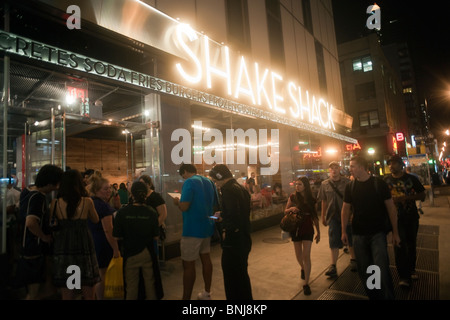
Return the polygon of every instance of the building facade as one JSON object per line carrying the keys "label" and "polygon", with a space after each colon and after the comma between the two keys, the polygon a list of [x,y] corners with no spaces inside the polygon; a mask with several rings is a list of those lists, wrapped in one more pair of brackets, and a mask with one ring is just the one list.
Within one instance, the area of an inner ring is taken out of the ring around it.
{"label": "building facade", "polygon": [[372,161],[372,168],[376,174],[384,173],[385,161],[388,156],[396,153],[406,156],[406,142],[396,133],[401,133],[406,137],[407,129],[405,106],[402,92],[403,88],[395,70],[389,63],[380,44],[378,36],[376,33],[337,45],[341,70],[345,110],[354,118],[352,135],[358,138],[361,154]]}
{"label": "building facade", "polygon": [[[7,143],[2,150],[13,150],[13,156],[3,175],[15,175],[22,187],[33,183],[33,176],[42,165],[51,163],[80,170],[97,169],[113,183],[131,182],[144,172],[153,178],[156,191],[161,193],[167,204],[168,209],[166,246],[176,245],[182,234],[182,216],[167,193],[180,191],[183,182],[177,171],[181,163],[195,163],[199,174],[206,175],[215,163],[226,163],[238,179],[242,171],[248,177],[254,171],[259,186],[269,192],[276,183],[288,194],[294,191],[293,182],[297,176],[307,176],[313,179],[326,174],[327,164],[333,160],[343,160],[347,144],[356,145],[359,141],[350,134],[353,118],[345,113],[331,1],[287,0],[280,1],[192,0],[134,1],[130,0],[104,1],[6,1],[4,5],[0,45],[3,60],[2,73],[7,104],[7,117],[3,124],[7,129]],[[286,199],[275,195],[261,206],[256,200],[251,214],[254,227],[279,221]]]}

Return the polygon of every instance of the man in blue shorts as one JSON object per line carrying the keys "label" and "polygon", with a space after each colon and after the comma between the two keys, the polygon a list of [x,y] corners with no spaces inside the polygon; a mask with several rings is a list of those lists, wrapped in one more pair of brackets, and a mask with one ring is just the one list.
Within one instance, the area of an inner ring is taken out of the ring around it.
{"label": "man in blue shorts", "polygon": [[181,256],[184,271],[183,276],[183,300],[190,300],[196,276],[195,261],[200,257],[203,271],[204,289],[197,297],[201,300],[209,300],[212,278],[212,264],[210,256],[210,245],[211,237],[214,232],[214,221],[210,218],[214,213],[214,207],[217,203],[216,190],[213,181],[205,177],[198,175],[195,166],[191,164],[182,164],[179,170],[180,175],[185,181],[182,188],[181,199],[174,197],[174,203],[182,211],[183,217],[183,227],[182,238],[180,242]]}

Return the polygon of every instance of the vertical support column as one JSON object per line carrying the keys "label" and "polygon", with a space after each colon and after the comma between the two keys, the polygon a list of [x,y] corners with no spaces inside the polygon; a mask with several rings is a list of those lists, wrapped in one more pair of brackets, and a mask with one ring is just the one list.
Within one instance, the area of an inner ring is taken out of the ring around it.
{"label": "vertical support column", "polygon": [[163,160],[162,150],[160,138],[161,120],[161,103],[159,94],[152,93],[145,96],[144,107],[144,112],[146,115],[146,122],[150,124],[150,126],[147,130],[146,135],[148,139],[146,139],[145,152],[144,156],[145,156],[144,162],[148,164],[145,171],[149,173],[152,178],[155,189],[158,193],[162,191],[162,171],[161,164]]}
{"label": "vertical support column", "polygon": [[[5,54],[4,59],[4,71],[3,104],[3,144],[2,148],[3,162],[3,168],[2,176],[5,177],[7,176],[8,163],[7,160],[7,152],[8,130],[8,105],[10,101],[10,58],[8,54]],[[6,207],[6,190],[7,192],[6,184],[1,186],[3,199],[2,204],[2,246],[1,250],[2,254],[6,254],[6,239],[7,227],[6,222],[7,218]],[[4,28],[5,32],[9,32],[9,5],[6,1],[4,4],[4,13],[5,11],[4,20]]]}
{"label": "vertical support column", "polygon": [[[52,165],[55,165],[55,115],[54,108],[51,108],[50,121],[51,119],[51,161],[50,161]],[[63,169],[64,171],[64,168]]]}
{"label": "vertical support column", "polygon": [[294,174],[293,173],[294,168],[292,165],[292,160],[293,158],[291,153],[292,151],[291,141],[289,129],[284,126],[278,126],[279,132],[279,167],[281,178],[282,189],[288,194],[292,191],[289,184],[293,181]]}

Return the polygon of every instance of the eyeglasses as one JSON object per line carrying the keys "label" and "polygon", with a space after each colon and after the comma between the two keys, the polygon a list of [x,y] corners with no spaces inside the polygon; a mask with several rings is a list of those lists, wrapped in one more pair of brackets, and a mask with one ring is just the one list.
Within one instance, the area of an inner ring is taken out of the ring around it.
{"label": "eyeglasses", "polygon": [[296,183],[295,186],[302,186],[304,185],[300,183]]}

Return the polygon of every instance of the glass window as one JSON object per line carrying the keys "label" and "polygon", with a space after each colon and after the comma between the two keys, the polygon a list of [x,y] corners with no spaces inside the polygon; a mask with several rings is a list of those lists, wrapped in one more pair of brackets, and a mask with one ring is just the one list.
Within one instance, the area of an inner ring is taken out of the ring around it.
{"label": "glass window", "polygon": [[360,59],[356,59],[354,60],[353,61],[353,71],[361,71],[362,69],[362,63]]}
{"label": "glass window", "polygon": [[360,127],[369,127],[369,120],[368,113],[366,112],[362,113],[360,113],[359,116]]}
{"label": "glass window", "polygon": [[364,127],[369,128],[379,127],[379,122],[378,111],[376,110],[371,110],[373,111],[368,111],[359,113],[359,121],[360,127]]}
{"label": "glass window", "polygon": [[353,60],[353,71],[357,72],[359,71],[368,72],[373,70],[373,67],[370,55],[365,57],[356,59]]}
{"label": "glass window", "polygon": [[313,31],[313,27],[311,9],[311,5],[310,0],[303,0],[302,3],[302,7],[304,22],[305,27],[312,35]]}
{"label": "glass window", "polygon": [[367,100],[372,99],[376,97],[376,93],[375,84],[372,80],[371,82],[364,83],[356,85],[355,86],[355,96],[357,101]]}
{"label": "glass window", "polygon": [[371,127],[375,127],[379,126],[379,124],[378,111],[374,110],[375,111],[370,111],[369,114],[370,125]]}
{"label": "glass window", "polygon": [[362,63],[363,71],[365,72],[372,71],[373,67],[372,69],[372,64],[371,57],[370,56],[362,58]]}

